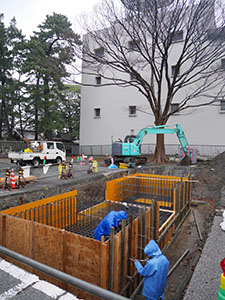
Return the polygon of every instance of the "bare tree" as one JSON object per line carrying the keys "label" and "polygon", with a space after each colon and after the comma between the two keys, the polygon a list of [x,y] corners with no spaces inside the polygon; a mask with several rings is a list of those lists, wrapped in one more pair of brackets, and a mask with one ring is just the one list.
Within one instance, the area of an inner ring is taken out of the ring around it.
{"label": "bare tree", "polygon": [[[83,22],[86,33],[82,50],[83,68],[84,73],[105,78],[106,85],[114,85],[126,87],[133,86],[145,97],[154,116],[155,125],[165,125],[172,114],[192,108],[218,103],[218,99],[223,99],[224,92],[225,66],[225,29],[223,4],[212,0],[160,0],[122,0],[118,2],[114,0],[103,0],[100,7],[96,11],[91,24]],[[157,139],[154,160],[158,162],[167,162],[164,145],[164,135],[158,134]],[[179,103],[174,110],[170,109],[175,97],[179,96]],[[130,74],[129,78],[123,75],[125,73]]]}

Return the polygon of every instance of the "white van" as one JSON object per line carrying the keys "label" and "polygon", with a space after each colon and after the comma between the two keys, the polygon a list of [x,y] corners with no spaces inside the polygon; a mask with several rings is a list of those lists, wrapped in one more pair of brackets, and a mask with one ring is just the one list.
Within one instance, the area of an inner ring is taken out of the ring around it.
{"label": "white van", "polygon": [[10,152],[8,153],[8,157],[11,161],[13,163],[17,163],[21,165],[31,164],[34,166],[38,166],[42,163],[43,163],[45,156],[46,158],[46,163],[53,162],[60,163],[64,160],[66,160],[66,152],[65,147],[63,143],[58,141],[30,141],[29,143],[30,147],[20,151],[21,152]]}

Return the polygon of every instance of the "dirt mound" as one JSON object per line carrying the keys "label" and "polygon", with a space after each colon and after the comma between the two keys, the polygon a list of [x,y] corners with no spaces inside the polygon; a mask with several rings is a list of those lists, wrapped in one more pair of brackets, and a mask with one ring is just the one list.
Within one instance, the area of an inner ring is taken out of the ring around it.
{"label": "dirt mound", "polygon": [[193,192],[193,194],[192,194],[194,198],[207,199],[213,199],[218,200],[220,197],[220,193],[222,188],[225,183],[225,151],[214,158],[213,160],[202,163],[198,168],[194,179],[198,180],[198,184],[194,185]]}
{"label": "dirt mound", "polygon": [[212,160],[208,163],[209,167],[210,167],[216,171],[217,175],[221,177],[221,178],[225,178],[225,152],[222,153],[218,155]]}

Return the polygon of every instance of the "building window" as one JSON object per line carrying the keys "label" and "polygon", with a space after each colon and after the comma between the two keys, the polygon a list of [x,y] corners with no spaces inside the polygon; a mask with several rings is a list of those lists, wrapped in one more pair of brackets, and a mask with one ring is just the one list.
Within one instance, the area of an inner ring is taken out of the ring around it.
{"label": "building window", "polygon": [[221,68],[224,69],[225,69],[225,59],[221,59]]}
{"label": "building window", "polygon": [[179,103],[173,103],[172,102],[171,107],[170,113],[178,113],[178,111],[177,111],[179,107]]}
{"label": "building window", "polygon": [[129,51],[137,51],[139,47],[140,41],[136,40],[132,40],[128,42],[128,47]]}
{"label": "building window", "polygon": [[100,108],[95,108],[94,110],[94,114],[95,118],[100,118],[101,116],[100,112],[101,114]]}
{"label": "building window", "polygon": [[174,65],[172,66],[171,67],[172,78],[173,77],[176,75],[179,76],[180,74],[179,66],[175,65]]}
{"label": "building window", "polygon": [[105,48],[101,47],[94,50],[96,56],[101,57],[105,56],[104,55],[104,49]]}
{"label": "building window", "polygon": [[172,42],[176,42],[184,40],[183,39],[183,30],[175,32],[172,36]]}
{"label": "building window", "polygon": [[220,111],[221,113],[225,113],[225,100],[220,100]]}
{"label": "building window", "polygon": [[101,76],[97,76],[95,77],[96,83],[96,85],[101,85]]}
{"label": "building window", "polygon": [[130,117],[133,116],[131,117],[136,116],[136,106],[129,106],[129,115]]}

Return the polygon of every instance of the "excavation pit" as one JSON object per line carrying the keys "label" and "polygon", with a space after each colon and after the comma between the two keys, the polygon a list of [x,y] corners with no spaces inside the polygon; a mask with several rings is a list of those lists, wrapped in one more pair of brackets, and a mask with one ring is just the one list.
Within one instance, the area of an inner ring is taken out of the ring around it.
{"label": "excavation pit", "polygon": [[[151,239],[156,240],[162,249],[168,246],[177,227],[189,211],[190,205],[191,186],[188,178],[140,174],[135,174],[106,182],[106,200],[96,204],[91,203],[86,209],[82,209],[83,205],[77,201],[77,190],[67,193],[29,203],[0,212],[0,244],[3,246],[57,269],[106,289],[129,296],[138,284],[139,280],[136,276],[136,270],[131,259],[145,259],[143,250],[147,242]],[[97,242],[93,237],[94,230],[104,217],[112,210],[126,210],[128,215],[126,222],[122,222],[121,230],[116,231],[112,228],[110,235]],[[94,296],[64,284],[57,280],[35,271],[38,276],[68,290],[81,298],[88,299],[96,299]]]}

